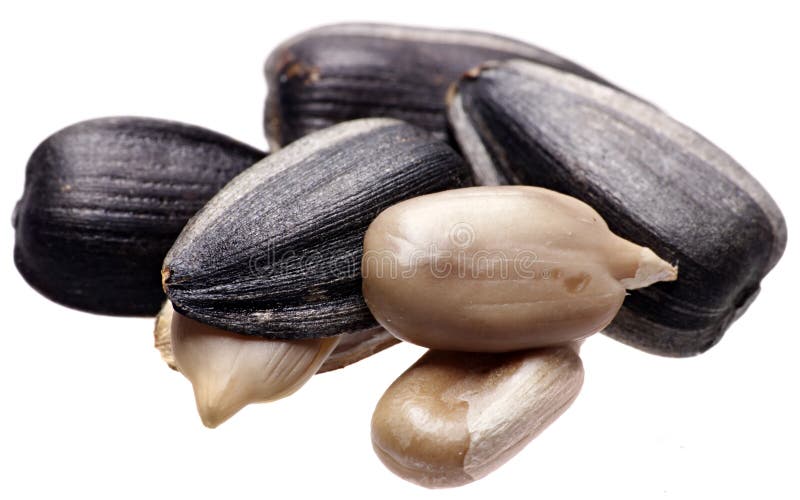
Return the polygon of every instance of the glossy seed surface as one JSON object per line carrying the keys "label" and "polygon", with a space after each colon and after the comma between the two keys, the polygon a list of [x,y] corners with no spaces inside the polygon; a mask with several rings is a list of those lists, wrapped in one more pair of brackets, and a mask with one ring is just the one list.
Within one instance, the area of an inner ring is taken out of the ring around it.
{"label": "glossy seed surface", "polygon": [[657,281],[676,279],[677,271],[650,250],[614,235],[596,211],[577,199],[541,188],[521,186],[463,188],[414,198],[389,207],[376,218],[365,235],[362,265],[364,297],[371,311],[384,328],[401,339],[434,349],[482,352],[500,352],[553,345],[583,338],[604,328],[618,312],[628,289],[645,287]]}
{"label": "glossy seed surface", "polygon": [[372,418],[372,439],[374,450],[383,463],[393,472],[404,479],[429,488],[455,487],[480,479],[510,459],[563,413],[577,397],[583,382],[584,370],[575,345],[564,346],[508,353],[474,353],[429,351],[393,383],[378,402]]}

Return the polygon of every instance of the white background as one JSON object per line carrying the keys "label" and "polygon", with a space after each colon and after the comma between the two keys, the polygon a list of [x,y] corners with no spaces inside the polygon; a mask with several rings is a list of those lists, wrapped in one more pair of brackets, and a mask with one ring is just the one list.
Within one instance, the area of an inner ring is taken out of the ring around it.
{"label": "white background", "polygon": [[0,498],[292,498],[317,496],[351,498],[710,498],[797,498],[799,455],[797,283],[798,151],[800,72],[798,13],[763,1],[746,8],[721,1],[718,7],[699,7],[693,2],[665,2],[661,8],[645,8],[645,2],[453,2],[371,2],[360,5],[339,0],[316,4],[306,1],[177,5],[164,2],[130,2],[127,9],[77,3],[4,2],[0,10],[0,160],[0,222],[9,220],[14,202],[21,195],[26,158],[42,139],[70,123],[98,116],[132,114],[168,118],[205,126],[265,148],[260,121],[265,90],[261,64],[272,47],[297,32],[334,21],[369,20],[481,29],[520,38],[567,56],[655,103],[729,151],[762,182],[785,212],[791,241],[782,261],[763,283],[762,295],[713,351],[692,359],[666,359],[645,354],[596,335],[582,349],[587,378],[582,394],[569,411],[514,459],[484,480],[456,490],[428,491],[396,478],[373,455],[369,435],[371,412],[383,389],[422,353],[422,348],[399,346],[345,370],[313,378],[301,392],[274,404],[249,407],[216,430],[205,430],[196,415],[189,382],[165,367],[152,347],[151,320],[110,318],[84,314],[52,304],[27,287],[12,265],[13,232],[8,224],[0,233],[3,324],[0,354]]}

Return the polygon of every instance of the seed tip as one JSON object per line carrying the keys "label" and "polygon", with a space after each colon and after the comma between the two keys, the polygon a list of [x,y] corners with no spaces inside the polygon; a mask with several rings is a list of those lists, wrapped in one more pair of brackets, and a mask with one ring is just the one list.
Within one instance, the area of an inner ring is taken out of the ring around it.
{"label": "seed tip", "polygon": [[197,410],[203,424],[205,427],[212,429],[216,428],[234,415],[248,403],[235,405],[230,397],[226,397],[230,390],[226,387],[222,388],[217,388],[211,387],[207,384],[193,384]]}
{"label": "seed tip", "polygon": [[655,283],[665,281],[675,281],[678,276],[678,269],[655,254],[651,249],[645,247],[641,249],[638,267],[635,274],[632,278],[627,278],[619,280],[626,289],[634,289],[643,288]]}

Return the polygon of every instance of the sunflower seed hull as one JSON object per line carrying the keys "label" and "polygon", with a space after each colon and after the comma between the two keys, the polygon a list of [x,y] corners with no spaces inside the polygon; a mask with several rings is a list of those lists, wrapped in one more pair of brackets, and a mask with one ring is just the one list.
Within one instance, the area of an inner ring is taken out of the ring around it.
{"label": "sunflower seed hull", "polygon": [[449,146],[416,127],[392,119],[366,119],[341,124],[308,136],[276,153],[241,174],[208,203],[186,227],[164,261],[163,284],[176,310],[200,322],[238,333],[285,339],[321,337],[372,329],[377,326],[362,297],[360,266],[363,236],[368,225],[381,210],[406,198],[462,186],[469,182],[469,170]]}
{"label": "sunflower seed hull", "polygon": [[37,147],[27,165],[24,193],[15,210],[13,220],[16,231],[14,258],[18,270],[31,286],[48,298],[63,305],[90,312],[117,315],[155,315],[164,299],[158,273],[164,256],[189,218],[228,181],[247,167],[264,157],[264,153],[222,135],[197,127],[154,119],[121,117],[97,119],[72,125],[54,134]]}
{"label": "sunflower seed hull", "polygon": [[264,68],[269,88],[267,99],[264,125],[273,150],[312,132],[343,121],[368,117],[390,117],[403,120],[431,131],[440,139],[446,138],[445,96],[448,85],[473,66],[492,59],[526,58],[602,81],[598,76],[570,61],[534,46],[511,39],[485,33],[373,24],[338,24],[310,30],[289,40],[271,54]]}
{"label": "sunflower seed hull", "polygon": [[658,110],[613,89],[579,77],[525,61],[512,61],[489,65],[462,80],[452,94],[448,116],[480,182],[530,184],[552,189],[581,199],[596,208],[616,234],[651,248],[661,257],[679,266],[681,278],[673,283],[661,283],[630,294],[616,319],[605,332],[610,336],[647,351],[663,355],[684,356],[698,354],[712,347],[752,300],[760,282],[782,255],[786,241],[786,225],[778,208],[768,194],[740,165],[702,136]]}

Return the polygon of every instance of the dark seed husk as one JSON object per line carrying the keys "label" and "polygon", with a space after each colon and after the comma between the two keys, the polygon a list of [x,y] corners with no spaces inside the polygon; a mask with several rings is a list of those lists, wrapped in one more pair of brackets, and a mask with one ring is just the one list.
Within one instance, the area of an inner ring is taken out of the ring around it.
{"label": "dark seed husk", "polygon": [[363,235],[371,221],[384,208],[410,197],[467,185],[470,171],[461,158],[446,144],[417,127],[392,119],[365,119],[341,124],[305,137],[245,171],[213,198],[186,227],[164,261],[164,286],[175,310],[197,321],[234,332],[283,339],[320,337],[359,331],[377,326],[362,297],[360,265]]}
{"label": "dark seed husk", "polygon": [[461,80],[451,97],[449,116],[456,135],[481,184],[531,184],[559,191],[587,202],[603,216],[614,233],[654,250],[658,255],[679,266],[679,280],[631,292],[618,316],[606,331],[607,335],[647,351],[663,355],[686,356],[703,352],[718,342],[731,322],[741,315],[759,290],[760,281],[781,257],[786,241],[786,226],[779,209],[761,185],[727,154],[695,132],[656,109],[615,90],[554,69],[520,60],[488,65]]}
{"label": "dark seed husk", "polygon": [[228,181],[241,171],[264,157],[265,153],[217,133],[194,126],[148,118],[118,117],[96,119],[72,125],[52,135],[36,148],[27,165],[24,194],[15,209],[13,221],[16,232],[14,258],[18,270],[31,286],[50,299],[63,305],[89,312],[116,315],[156,315],[164,298],[158,277],[164,256],[189,218]]}
{"label": "dark seed husk", "polygon": [[523,58],[554,66],[599,81],[604,81],[592,72],[555,54],[519,41],[486,33],[374,24],[337,24],[307,31],[285,42],[270,55],[264,67],[269,88],[264,119],[265,130],[273,150],[309,133],[343,121],[367,117],[393,117],[427,129],[442,139],[446,138],[445,96],[448,85],[470,68],[485,61]]}

